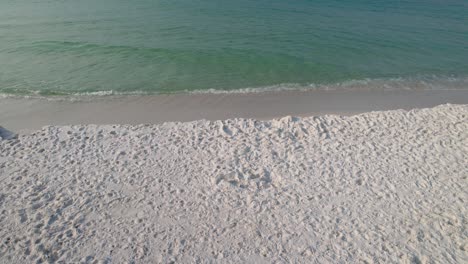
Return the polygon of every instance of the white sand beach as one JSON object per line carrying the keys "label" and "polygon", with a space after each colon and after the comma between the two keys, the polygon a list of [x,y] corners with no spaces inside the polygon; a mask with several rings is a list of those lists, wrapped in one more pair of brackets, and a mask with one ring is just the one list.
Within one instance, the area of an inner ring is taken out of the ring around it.
{"label": "white sand beach", "polygon": [[[326,115],[291,117],[270,120],[238,119],[145,125],[86,125],[48,126],[30,133],[21,133],[15,138],[0,140],[0,263],[315,263],[468,263],[467,207],[468,195],[468,104],[446,104],[431,108],[372,112],[348,116]],[[6,129],[33,129],[47,120],[30,125],[23,121],[16,123],[3,112],[2,126]],[[12,105],[3,104],[4,109],[12,109]]]}

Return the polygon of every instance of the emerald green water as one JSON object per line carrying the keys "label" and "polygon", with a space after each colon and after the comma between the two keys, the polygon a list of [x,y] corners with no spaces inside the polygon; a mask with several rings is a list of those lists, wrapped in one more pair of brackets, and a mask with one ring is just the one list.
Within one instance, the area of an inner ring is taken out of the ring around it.
{"label": "emerald green water", "polygon": [[338,89],[350,86],[365,86],[370,89],[395,88],[462,89],[468,87],[468,1],[464,0],[348,1],[268,0],[136,0],[132,1],[116,0],[0,0],[0,93],[19,95],[63,95],[89,93],[171,93],[197,91],[233,91],[248,88],[268,89],[334,87]]}

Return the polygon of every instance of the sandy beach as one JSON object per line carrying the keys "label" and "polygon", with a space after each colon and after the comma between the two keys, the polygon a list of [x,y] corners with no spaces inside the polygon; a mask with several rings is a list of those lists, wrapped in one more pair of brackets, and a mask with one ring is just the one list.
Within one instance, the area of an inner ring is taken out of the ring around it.
{"label": "sandy beach", "polygon": [[56,263],[60,264],[247,263],[293,263],[342,264],[347,263],[468,264],[468,0],[434,1],[318,1],[146,0],[124,1],[92,0],[57,0],[13,1],[0,1],[0,264]]}
{"label": "sandy beach", "polygon": [[[396,93],[356,99],[346,94],[328,99],[304,95],[295,97],[297,104],[276,104],[277,112],[268,111],[269,104],[275,103],[275,97],[263,96],[255,111],[245,98],[232,96],[230,105],[220,94],[217,101],[208,100],[190,112],[149,112],[143,118],[140,114],[151,107],[163,109],[175,104],[184,107],[182,99],[165,98],[165,104],[154,105],[155,99],[118,99],[103,105],[92,101],[71,102],[11,99],[0,101],[1,116],[0,165],[0,263],[332,263],[463,263],[468,261],[467,213],[468,107],[461,91],[457,93],[424,94]],[[166,122],[161,116],[177,121],[188,121],[195,117],[209,119],[189,122]],[[14,137],[8,131],[29,131]],[[447,104],[436,106],[440,100],[463,104]],[[129,125],[107,125],[103,123],[129,123]],[[299,116],[274,118],[280,114]],[[311,115],[322,111],[327,115]]]}

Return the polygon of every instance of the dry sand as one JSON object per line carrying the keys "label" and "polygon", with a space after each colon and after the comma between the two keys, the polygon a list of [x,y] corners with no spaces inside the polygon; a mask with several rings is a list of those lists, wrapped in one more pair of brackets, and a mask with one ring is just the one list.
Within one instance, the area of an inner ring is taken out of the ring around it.
{"label": "dry sand", "polygon": [[0,140],[0,263],[60,262],[117,263],[204,263],[208,262],[229,263],[468,263],[467,209],[468,193],[468,105],[443,105],[434,108],[408,111],[401,110],[367,113],[351,116],[332,115],[300,118],[289,117],[268,121],[237,119],[153,125],[97,125],[49,126],[30,134],[20,134],[18,139]]}

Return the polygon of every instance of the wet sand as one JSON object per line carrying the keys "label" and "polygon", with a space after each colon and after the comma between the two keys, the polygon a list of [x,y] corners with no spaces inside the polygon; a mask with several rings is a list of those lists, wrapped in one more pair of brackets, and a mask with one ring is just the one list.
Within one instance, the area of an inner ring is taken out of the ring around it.
{"label": "wet sand", "polygon": [[264,93],[228,94],[195,94],[144,96],[106,96],[95,98],[81,97],[73,100],[65,99],[24,99],[0,98],[0,125],[15,132],[35,130],[47,125],[106,124],[156,124],[172,121],[190,121],[203,119],[212,120],[222,120],[230,118],[253,118],[263,120],[286,116],[307,116],[329,114],[349,115],[371,111],[431,107],[441,104],[468,104],[468,90],[428,91],[312,91],[296,91]]}

